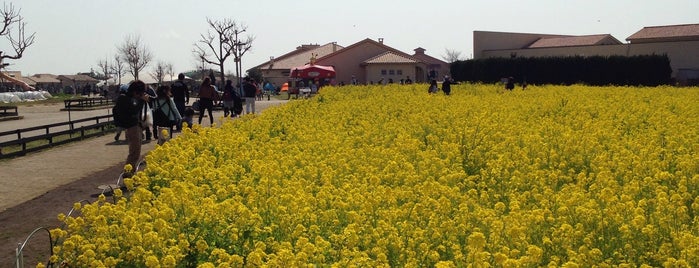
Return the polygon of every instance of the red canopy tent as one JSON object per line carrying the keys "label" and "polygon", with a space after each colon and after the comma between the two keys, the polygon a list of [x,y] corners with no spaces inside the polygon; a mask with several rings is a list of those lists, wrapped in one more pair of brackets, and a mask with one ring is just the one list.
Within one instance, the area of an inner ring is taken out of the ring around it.
{"label": "red canopy tent", "polygon": [[314,65],[308,64],[306,65],[292,68],[290,73],[290,77],[294,78],[311,79],[320,78],[318,79],[330,78],[334,78],[336,74],[335,69],[331,66]]}

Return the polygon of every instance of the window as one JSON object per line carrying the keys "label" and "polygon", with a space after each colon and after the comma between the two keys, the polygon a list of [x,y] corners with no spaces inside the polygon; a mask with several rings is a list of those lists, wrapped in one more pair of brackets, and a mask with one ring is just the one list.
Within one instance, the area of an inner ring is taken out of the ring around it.
{"label": "window", "polygon": [[395,70],[391,69],[390,71],[389,69],[389,75],[395,75]]}
{"label": "window", "polygon": [[400,76],[404,75],[403,74],[402,70],[398,69],[400,70],[396,70],[396,74]]}
{"label": "window", "polygon": [[381,70],[381,75],[386,75],[387,73],[388,72],[384,69]]}

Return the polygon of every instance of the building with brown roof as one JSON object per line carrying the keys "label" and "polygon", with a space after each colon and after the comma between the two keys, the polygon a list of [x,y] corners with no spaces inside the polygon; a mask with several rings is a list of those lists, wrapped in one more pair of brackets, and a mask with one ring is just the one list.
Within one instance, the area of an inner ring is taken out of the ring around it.
{"label": "building with brown roof", "polygon": [[584,46],[614,45],[623,44],[621,42],[609,34],[602,34],[598,35],[573,36],[557,37],[543,37],[539,39],[526,48],[538,48],[561,47]]}
{"label": "building with brown roof", "polygon": [[627,38],[628,43],[623,44],[609,34],[578,36],[520,33],[474,31],[473,35],[474,45],[474,59],[497,57],[537,57],[560,56],[609,56],[616,55],[625,56],[648,55],[667,55],[670,60],[670,65],[673,71],[672,76],[679,84],[699,84],[699,24],[687,24],[685,25],[675,25],[646,27]]}
{"label": "building with brown roof", "polygon": [[392,80],[396,82],[409,76],[414,82],[426,82],[431,71],[437,78],[445,74],[443,69],[428,69],[429,65],[418,58],[386,45],[381,37],[377,41],[367,38],[340,50],[336,52],[317,59],[316,63],[322,65],[329,65],[334,67],[337,73],[336,82],[348,84],[354,76],[359,83],[366,84],[380,81],[383,77],[384,81]]}
{"label": "building with brown roof", "polygon": [[687,24],[685,25],[655,26],[651,27],[645,27],[627,38],[626,40],[633,44],[667,42],[690,41],[699,41],[699,24]]}
{"label": "building with brown roof", "polygon": [[314,55],[317,57],[321,57],[332,53],[343,48],[335,42],[332,42],[321,46],[317,44],[306,44],[296,47],[296,49],[283,55],[276,57],[272,56],[269,61],[263,63],[250,69],[259,69],[261,72],[265,80],[275,83],[278,87],[289,80],[290,70],[295,67],[302,66],[309,63],[309,59]]}
{"label": "building with brown roof", "polygon": [[64,88],[65,93],[72,94],[86,94],[83,92],[91,92],[96,86],[100,81],[96,79],[89,76],[82,74],[77,75],[60,75],[56,78],[61,81],[61,88]]}
{"label": "building with brown roof", "polygon": [[449,64],[425,54],[425,50],[421,48],[415,49],[415,54],[411,55],[386,45],[381,37],[376,41],[368,38],[346,47],[340,46],[333,42],[322,46],[314,45],[304,45],[293,51],[252,68],[260,70],[265,78],[279,85],[291,79],[289,75],[292,68],[308,64],[312,57],[316,58],[315,64],[334,67],[336,74],[333,82],[349,84],[353,77],[361,84],[377,83],[381,80],[398,82],[408,77],[415,82],[426,82],[430,74],[439,77],[449,74]]}
{"label": "building with brown roof", "polygon": [[427,69],[428,77],[431,73],[434,78],[442,78],[446,75],[450,75],[450,64],[441,60],[428,55],[425,53],[426,49],[419,47],[413,50],[414,52],[413,57],[419,60],[427,65]]}
{"label": "building with brown roof", "polygon": [[34,87],[38,90],[45,90],[51,93],[59,93],[61,88],[61,81],[59,80],[57,75],[49,74],[36,74],[25,78],[34,82]]}
{"label": "building with brown roof", "polygon": [[[20,86],[13,82],[6,79],[0,78],[0,92],[2,92],[22,90]],[[36,86],[34,82],[23,77],[22,76],[20,71],[3,71],[3,73],[11,78],[15,79],[19,81],[24,82],[33,87]]]}
{"label": "building with brown roof", "polygon": [[366,79],[370,83],[387,83],[390,81],[397,82],[409,76],[410,77],[415,78],[416,66],[427,67],[422,63],[416,59],[404,54],[399,54],[391,51],[387,51],[364,61],[361,64],[364,68]]}

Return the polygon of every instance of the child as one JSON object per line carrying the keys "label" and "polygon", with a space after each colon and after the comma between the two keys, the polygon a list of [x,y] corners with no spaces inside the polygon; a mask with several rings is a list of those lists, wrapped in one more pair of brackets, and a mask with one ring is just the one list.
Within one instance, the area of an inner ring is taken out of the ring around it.
{"label": "child", "polygon": [[186,122],[188,127],[191,128],[193,123],[194,110],[190,107],[187,107],[184,112],[184,116],[182,119],[183,122]]}

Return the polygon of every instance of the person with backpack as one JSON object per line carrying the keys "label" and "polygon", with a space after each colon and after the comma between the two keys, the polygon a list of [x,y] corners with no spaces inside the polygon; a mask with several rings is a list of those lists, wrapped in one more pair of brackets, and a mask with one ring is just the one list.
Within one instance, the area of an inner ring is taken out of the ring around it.
{"label": "person with backpack", "polygon": [[114,122],[116,126],[126,130],[126,138],[129,145],[129,151],[125,163],[131,165],[132,169],[130,174],[126,174],[125,177],[130,177],[138,166],[140,158],[141,152],[142,133],[146,120],[147,108],[147,98],[145,95],[146,87],[145,83],[139,80],[134,80],[128,87],[126,94],[119,96],[113,110]]}
{"label": "person with backpack", "polygon": [[[115,102],[118,101],[119,98],[123,96],[126,96],[128,87],[128,85],[124,84],[123,84],[119,86],[117,99],[116,97]],[[116,126],[116,132],[114,138],[115,141],[118,142],[120,138],[121,134],[125,129],[119,126]],[[115,114],[115,111],[113,110],[112,114]]]}
{"label": "person with backpack", "polygon": [[169,130],[169,138],[172,138],[172,133],[173,127],[177,125],[181,121],[182,117],[170,95],[171,95],[169,86],[159,86],[156,93],[158,97],[153,102],[154,137],[160,141],[167,140],[163,137],[158,138],[161,133],[158,133],[164,128]]}

